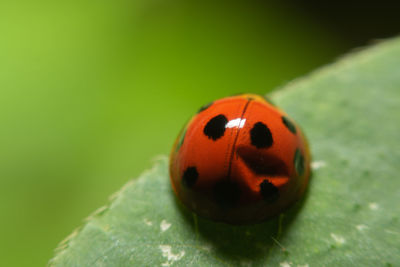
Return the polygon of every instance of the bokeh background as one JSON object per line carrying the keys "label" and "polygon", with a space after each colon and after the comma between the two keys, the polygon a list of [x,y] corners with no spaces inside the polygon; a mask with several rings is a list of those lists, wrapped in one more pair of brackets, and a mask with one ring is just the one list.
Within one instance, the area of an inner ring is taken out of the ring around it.
{"label": "bokeh background", "polygon": [[350,0],[345,6],[309,1],[254,1],[128,0],[100,1],[87,0],[53,1],[22,1],[0,0],[0,266],[44,266],[51,257],[57,244],[82,222],[87,215],[107,202],[108,196],[151,165],[152,158],[159,154],[167,154],[182,124],[203,104],[220,97],[242,92],[265,93],[334,60],[338,56],[378,39],[395,35],[399,29],[397,9],[389,6],[384,1],[359,4]]}

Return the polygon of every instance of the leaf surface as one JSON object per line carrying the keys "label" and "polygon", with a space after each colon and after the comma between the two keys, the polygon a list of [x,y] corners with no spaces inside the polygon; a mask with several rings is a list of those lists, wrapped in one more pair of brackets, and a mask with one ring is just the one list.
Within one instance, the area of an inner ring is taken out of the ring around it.
{"label": "leaf surface", "polygon": [[82,227],[61,243],[49,265],[58,266],[284,266],[394,266],[400,263],[400,173],[400,39],[394,39],[345,57],[336,63],[316,71],[306,77],[293,82],[272,95],[273,100],[299,123],[308,137],[313,157],[313,176],[306,196],[290,210],[273,219],[261,224],[249,226],[232,226],[203,219],[189,212],[177,202],[170,187],[167,156],[157,161],[153,168],[127,184],[112,199],[108,205],[92,215]]}

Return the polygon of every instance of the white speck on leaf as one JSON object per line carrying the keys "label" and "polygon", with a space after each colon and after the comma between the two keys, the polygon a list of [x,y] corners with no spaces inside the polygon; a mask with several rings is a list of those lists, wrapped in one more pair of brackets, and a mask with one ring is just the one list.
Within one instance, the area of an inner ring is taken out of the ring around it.
{"label": "white speck on leaf", "polygon": [[171,246],[167,245],[160,245],[159,247],[162,252],[162,256],[166,258],[167,260],[166,262],[162,263],[162,266],[169,266],[175,262],[180,260],[185,254],[185,251],[180,251],[180,252],[176,254],[172,253],[172,249]]}
{"label": "white speck on leaf", "polygon": [[371,203],[369,203],[369,208],[372,210],[378,210],[379,209],[379,205],[377,203],[373,202]]}
{"label": "white speck on leaf", "polygon": [[160,228],[162,232],[163,232],[167,230],[170,228],[171,224],[166,221],[167,220],[162,220],[161,225],[160,223]]}
{"label": "white speck on leaf", "polygon": [[340,245],[344,244],[346,240],[341,236],[337,235],[333,233],[330,234],[330,235],[335,242]]}
{"label": "white speck on leaf", "polygon": [[291,267],[291,263],[290,263],[286,261],[284,262],[282,262],[280,263],[280,267]]}
{"label": "white speck on leaf", "polygon": [[311,163],[311,167],[314,171],[315,170],[322,168],[326,166],[326,162],[321,160],[322,161],[315,161]]}
{"label": "white speck on leaf", "polygon": [[365,225],[361,224],[360,225],[356,225],[356,229],[360,231],[362,231],[367,228],[369,228]]}
{"label": "white speck on leaf", "polygon": [[152,226],[153,223],[149,220],[146,218],[145,217],[144,222],[145,224],[149,226]]}

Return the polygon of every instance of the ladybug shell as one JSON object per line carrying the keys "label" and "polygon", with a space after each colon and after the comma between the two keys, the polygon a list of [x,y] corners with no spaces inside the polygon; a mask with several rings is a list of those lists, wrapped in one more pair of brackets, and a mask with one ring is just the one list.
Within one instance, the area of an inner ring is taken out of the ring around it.
{"label": "ladybug shell", "polygon": [[173,147],[170,160],[170,176],[173,189],[178,198],[190,209],[202,216],[214,220],[234,224],[246,224],[260,222],[281,212],[292,204],[303,195],[307,186],[310,174],[310,156],[306,140],[299,127],[283,112],[258,95],[246,94],[221,99],[202,107],[183,129]]}

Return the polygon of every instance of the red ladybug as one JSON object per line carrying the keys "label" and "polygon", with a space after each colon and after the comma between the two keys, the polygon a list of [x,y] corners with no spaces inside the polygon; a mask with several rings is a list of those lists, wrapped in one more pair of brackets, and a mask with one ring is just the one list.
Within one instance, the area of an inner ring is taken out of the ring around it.
{"label": "red ladybug", "polygon": [[301,130],[285,113],[272,105],[261,96],[252,94],[244,94],[221,99],[202,107],[184,128],[178,137],[173,147],[170,159],[170,176],[173,189],[178,198],[189,208],[201,216],[214,220],[234,224],[246,224],[259,222],[278,214],[291,205],[303,195],[307,186],[310,174],[310,155],[306,139]]}

